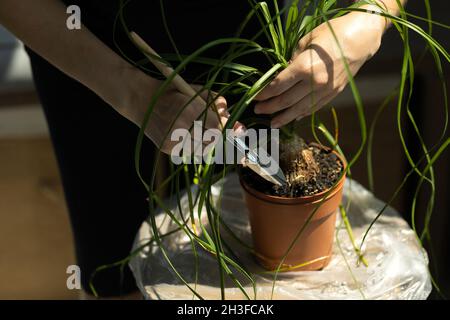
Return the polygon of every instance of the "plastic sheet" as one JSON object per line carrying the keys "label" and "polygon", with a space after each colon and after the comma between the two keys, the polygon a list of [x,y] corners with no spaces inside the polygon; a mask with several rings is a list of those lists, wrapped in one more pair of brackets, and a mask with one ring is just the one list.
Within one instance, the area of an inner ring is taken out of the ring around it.
{"label": "plastic sheet", "polygon": [[[369,267],[357,263],[358,259],[345,228],[338,214],[332,260],[327,267],[319,271],[287,272],[279,274],[272,295],[273,273],[265,273],[254,260],[250,252],[233,239],[227,237],[227,232],[221,233],[244,264],[256,275],[256,299],[426,299],[431,291],[431,282],[429,276],[427,255],[418,242],[414,233],[394,209],[388,207],[370,231],[363,247],[363,252]],[[221,299],[217,261],[213,256],[197,246],[198,257],[197,274],[195,259],[189,239],[184,233],[178,232],[163,239],[164,248],[174,265],[187,282],[206,299]],[[157,246],[152,245],[146,247],[129,262],[138,285],[146,299],[193,299],[193,294],[178,278],[171,269]],[[344,189],[344,204],[351,203],[347,214],[352,226],[356,243],[359,244],[365,231],[384,204],[357,182],[347,179]],[[232,174],[226,180],[221,182],[223,188],[221,206],[223,219],[242,240],[251,245],[251,235],[241,189],[236,175]],[[151,238],[152,234],[149,224],[145,222],[138,232],[134,246],[134,250]],[[230,282],[226,286],[225,299],[242,299],[246,296]],[[176,226],[163,214],[156,216],[162,233],[173,230]],[[255,293],[252,286],[247,283],[246,291],[253,300]],[[212,190],[215,197],[219,197],[221,186],[215,185]],[[183,196],[182,205],[187,206],[187,197]],[[169,205],[176,209],[175,203],[169,201]]]}

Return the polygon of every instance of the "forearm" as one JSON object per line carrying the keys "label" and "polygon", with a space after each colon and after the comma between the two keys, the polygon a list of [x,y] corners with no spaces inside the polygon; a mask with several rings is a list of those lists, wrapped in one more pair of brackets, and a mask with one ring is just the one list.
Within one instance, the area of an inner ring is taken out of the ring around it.
{"label": "forearm", "polygon": [[66,7],[58,0],[0,0],[0,23],[12,32],[28,46],[62,71],[85,85],[121,112],[120,107],[126,105],[123,95],[124,90],[120,90],[119,86],[128,85],[128,81],[124,80],[130,72],[141,72],[132,67],[124,60],[102,42],[85,27],[80,30],[69,30],[66,26]]}

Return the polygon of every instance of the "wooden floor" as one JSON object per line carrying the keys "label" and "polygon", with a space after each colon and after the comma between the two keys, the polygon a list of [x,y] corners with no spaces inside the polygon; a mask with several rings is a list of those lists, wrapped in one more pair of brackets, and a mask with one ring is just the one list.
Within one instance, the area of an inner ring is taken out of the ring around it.
{"label": "wooden floor", "polygon": [[72,299],[78,297],[78,292],[69,291],[66,286],[67,275],[66,270],[68,265],[74,264],[74,256],[71,233],[59,176],[51,145],[49,138],[0,139],[0,299]]}

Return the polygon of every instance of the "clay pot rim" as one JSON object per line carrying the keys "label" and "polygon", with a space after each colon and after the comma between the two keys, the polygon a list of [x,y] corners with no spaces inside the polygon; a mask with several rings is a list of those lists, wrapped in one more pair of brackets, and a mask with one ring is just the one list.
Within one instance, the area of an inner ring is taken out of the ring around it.
{"label": "clay pot rim", "polygon": [[[254,196],[260,200],[268,202],[288,205],[295,204],[309,203],[313,203],[321,201],[326,194],[328,200],[342,188],[346,177],[345,172],[334,186],[314,195],[309,196],[305,196],[294,198],[290,198],[271,195],[266,194],[251,187],[245,182],[240,173],[240,168],[239,171],[239,179],[242,186],[246,191]],[[343,156],[334,150],[331,152],[333,152],[343,164],[343,170],[345,171],[347,164]],[[322,145],[314,142],[309,144],[320,148],[324,150],[331,151],[331,148]],[[330,189],[334,187],[334,188],[330,193]]]}

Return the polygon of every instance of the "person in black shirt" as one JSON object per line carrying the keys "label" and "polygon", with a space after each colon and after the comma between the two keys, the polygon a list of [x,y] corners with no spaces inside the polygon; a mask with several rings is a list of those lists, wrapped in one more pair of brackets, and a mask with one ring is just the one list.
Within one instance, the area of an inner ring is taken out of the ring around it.
{"label": "person in black shirt", "polygon": [[[146,215],[146,193],[136,174],[134,166],[134,149],[138,128],[148,104],[161,82],[130,64],[122,54],[137,60],[142,57],[120,27],[114,30],[114,21],[120,6],[120,0],[0,0],[0,22],[24,42],[28,50],[35,82],[47,119],[62,178],[75,241],[77,263],[81,267],[82,285],[87,294],[91,293],[89,286],[90,275],[97,267],[115,262],[128,256],[136,233]],[[255,112],[259,114],[277,114],[272,120],[272,126],[276,128],[307,115],[311,112],[310,100],[311,88],[316,88],[317,109],[335,97],[347,84],[346,73],[332,33],[326,25],[321,25],[301,41],[289,67],[282,71],[272,83],[259,94]],[[168,26],[180,52],[187,55],[213,39],[233,36],[250,9],[250,2],[242,0],[163,0]],[[381,16],[358,12],[354,12],[330,21],[354,73],[378,50],[382,36],[389,23]],[[123,11],[124,17],[130,29],[135,31],[159,53],[174,52],[164,27],[159,0],[131,0]],[[175,89],[169,89],[155,106],[155,117],[146,129],[147,137],[143,149],[143,162],[150,162],[155,153],[155,146],[164,147],[167,143],[162,137],[178,108],[188,102],[189,98]],[[138,291],[132,275],[128,267],[121,282],[118,267],[97,274],[93,283],[101,297],[112,297]],[[81,8],[82,30],[70,30],[66,27],[67,5],[77,5]],[[178,118],[175,128],[192,124],[202,107],[193,102]],[[379,0],[393,15],[398,13],[396,0]],[[189,80],[194,79],[201,71],[188,69],[182,76]],[[223,111],[228,103],[222,96],[215,103]],[[248,35],[254,35],[259,29],[256,23],[247,28]],[[219,57],[220,52],[213,52],[209,55]],[[219,126],[217,118],[210,126]],[[114,34],[121,50],[114,44]],[[315,72],[311,78],[312,66]],[[171,148],[163,148],[166,153]]]}

